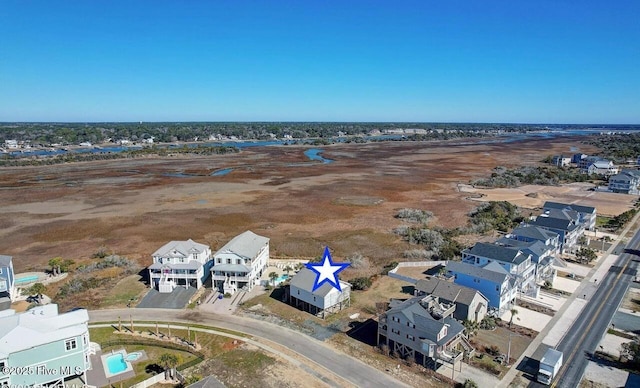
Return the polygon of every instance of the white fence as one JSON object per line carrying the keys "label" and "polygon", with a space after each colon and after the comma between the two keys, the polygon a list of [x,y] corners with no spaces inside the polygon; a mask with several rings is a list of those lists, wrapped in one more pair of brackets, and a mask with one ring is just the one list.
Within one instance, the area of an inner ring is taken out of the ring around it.
{"label": "white fence", "polygon": [[[165,381],[165,374],[166,373],[162,372],[149,378],[139,383],[132,386],[130,387],[133,388],[146,388],[151,386],[157,383]],[[178,372],[176,372],[176,375],[174,380],[178,380],[180,382],[184,383],[185,380],[183,376]]]}

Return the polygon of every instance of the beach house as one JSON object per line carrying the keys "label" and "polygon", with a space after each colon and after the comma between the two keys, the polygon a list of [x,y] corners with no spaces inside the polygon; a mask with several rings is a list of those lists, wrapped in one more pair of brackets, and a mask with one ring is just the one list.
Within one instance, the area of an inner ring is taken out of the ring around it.
{"label": "beach house", "polygon": [[152,254],[153,264],[148,267],[151,284],[162,293],[171,293],[176,286],[200,288],[203,284],[210,273],[210,269],[212,264],[210,247],[190,239],[186,241],[172,241],[164,245]]}
{"label": "beach house", "polygon": [[90,367],[90,355],[93,351],[89,341],[88,323],[89,319],[87,310],[82,309],[60,314],[56,303],[35,307],[23,313],[17,313],[11,309],[0,312],[0,386],[20,387],[68,386],[64,384],[71,379],[81,379],[83,385],[87,385],[86,372]]}
{"label": "beach house", "polygon": [[323,318],[328,314],[342,310],[350,305],[351,284],[340,280],[340,291],[327,282],[313,291],[317,274],[313,271],[304,267],[293,276],[290,282],[289,295],[289,304],[302,310]]}
{"label": "beach house", "polygon": [[269,238],[257,235],[249,230],[235,237],[226,244],[213,255],[213,267],[211,267],[213,287],[225,294],[233,294],[241,289],[249,291],[260,282],[260,278],[268,264],[269,256]]}
{"label": "beach house", "polygon": [[464,337],[463,332],[465,327],[452,317],[456,305],[443,302],[433,295],[413,297],[407,300],[391,300],[387,311],[379,316],[377,342],[378,346],[383,348],[403,359],[414,360],[417,364],[435,369],[441,364],[447,364],[454,367],[464,358],[464,350],[473,351],[471,345],[463,341]]}

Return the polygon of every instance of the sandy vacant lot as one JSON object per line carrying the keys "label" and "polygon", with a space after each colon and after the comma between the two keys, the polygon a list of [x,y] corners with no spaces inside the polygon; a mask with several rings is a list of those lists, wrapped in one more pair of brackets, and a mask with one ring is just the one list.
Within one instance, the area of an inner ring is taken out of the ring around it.
{"label": "sandy vacant lot", "polygon": [[[250,148],[232,155],[138,159],[70,164],[44,167],[0,168],[0,253],[14,256],[16,271],[41,268],[52,256],[79,259],[90,257],[101,245],[116,253],[138,259],[142,265],[150,264],[150,254],[169,240],[193,239],[210,245],[214,251],[235,235],[248,229],[271,238],[271,253],[276,256],[309,257],[321,255],[323,247],[328,244],[339,258],[360,252],[377,264],[397,259],[409,247],[390,231],[401,223],[393,216],[402,207],[420,208],[434,212],[438,225],[450,227],[466,224],[468,212],[478,205],[476,196],[485,195],[479,200],[506,199],[526,207],[536,207],[546,199],[600,206],[610,215],[627,209],[633,197],[585,191],[582,185],[572,185],[567,188],[522,188],[508,191],[471,189],[459,186],[488,175],[495,166],[535,165],[547,155],[566,152],[577,146],[583,153],[596,151],[576,140],[567,138],[560,140],[534,140],[500,144],[473,144],[458,142],[392,142],[368,144],[345,144],[322,147],[324,157],[335,160],[327,164],[308,160],[303,153],[309,147],[291,146]],[[209,175],[222,168],[232,168],[233,172],[222,176]],[[538,198],[523,197],[532,190],[539,190]]]}

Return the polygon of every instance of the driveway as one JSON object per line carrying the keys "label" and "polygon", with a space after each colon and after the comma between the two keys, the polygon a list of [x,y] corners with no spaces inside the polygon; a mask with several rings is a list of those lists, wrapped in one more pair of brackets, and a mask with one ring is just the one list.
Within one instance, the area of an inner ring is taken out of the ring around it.
{"label": "driveway", "polygon": [[247,334],[282,345],[299,354],[300,358],[305,358],[321,367],[329,377],[336,375],[357,386],[364,387],[405,387],[408,386],[383,372],[368,365],[302,333],[264,321],[231,315],[224,316],[200,311],[190,311],[167,309],[134,309],[97,310],[89,312],[90,322],[107,322],[116,321],[119,316],[126,317],[130,315],[135,320],[155,321],[159,318],[164,321],[191,323],[199,323]]}
{"label": "driveway", "polygon": [[192,287],[185,289],[184,287],[178,286],[170,293],[159,293],[156,289],[152,289],[147,293],[136,307],[139,308],[153,308],[176,309],[184,309],[197,290]]}

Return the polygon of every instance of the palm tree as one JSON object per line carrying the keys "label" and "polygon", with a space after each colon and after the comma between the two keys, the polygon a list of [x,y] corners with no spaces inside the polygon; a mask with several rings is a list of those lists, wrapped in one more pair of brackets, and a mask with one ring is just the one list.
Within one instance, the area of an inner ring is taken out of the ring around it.
{"label": "palm tree", "polygon": [[511,315],[509,323],[509,328],[511,328],[512,323],[514,316],[518,314],[518,310],[514,308],[513,307],[510,311]]}
{"label": "palm tree", "polygon": [[34,285],[30,287],[29,292],[32,295],[36,295],[39,301],[41,302],[42,298],[42,294],[46,292],[46,288],[43,284],[38,282],[34,284]]}
{"label": "palm tree", "polygon": [[275,286],[275,281],[278,277],[278,274],[275,272],[270,272],[268,276],[271,281],[273,286]]}
{"label": "palm tree", "polygon": [[284,271],[285,273],[286,271],[287,276],[290,274],[288,273],[294,269],[289,265],[288,265],[283,269]]}
{"label": "palm tree", "polygon": [[468,338],[470,338],[478,332],[479,326],[478,322],[474,321],[466,320],[464,320],[463,323],[464,328]]}
{"label": "palm tree", "polygon": [[160,365],[165,369],[165,380],[170,380],[174,374],[173,369],[179,364],[180,360],[179,356],[175,354],[169,353],[164,353],[160,355],[159,361]]}

